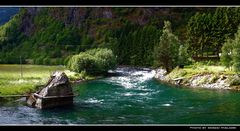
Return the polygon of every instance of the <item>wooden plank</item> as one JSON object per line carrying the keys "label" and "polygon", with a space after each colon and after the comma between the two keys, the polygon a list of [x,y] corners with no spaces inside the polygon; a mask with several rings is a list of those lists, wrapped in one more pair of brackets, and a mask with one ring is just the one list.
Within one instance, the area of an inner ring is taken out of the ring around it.
{"label": "wooden plank", "polygon": [[58,96],[50,96],[44,97],[35,93],[34,92],[34,96],[36,96],[38,98],[45,99],[58,98],[72,97],[78,96],[76,95],[72,95]]}
{"label": "wooden plank", "polygon": [[179,78],[172,79],[175,81],[184,79],[184,77],[181,77]]}

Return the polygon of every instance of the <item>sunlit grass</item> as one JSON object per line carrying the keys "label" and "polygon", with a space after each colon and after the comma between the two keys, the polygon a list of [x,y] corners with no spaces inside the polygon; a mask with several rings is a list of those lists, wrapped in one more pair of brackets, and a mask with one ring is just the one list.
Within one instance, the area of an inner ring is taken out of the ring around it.
{"label": "sunlit grass", "polygon": [[63,71],[66,69],[62,66],[52,66],[32,65],[22,65],[22,78],[21,75],[21,66],[19,65],[13,65],[3,64],[1,65],[0,66],[0,95],[5,95],[22,94],[36,90],[36,86],[45,84],[49,78],[51,73],[58,70],[59,71]]}
{"label": "sunlit grass", "polygon": [[237,73],[232,70],[230,70],[230,69],[223,66],[217,65],[189,65],[191,66],[187,66],[182,70],[188,71],[186,72],[194,75],[195,74],[213,73],[214,75],[214,73],[223,74],[235,74]]}
{"label": "sunlit grass", "polygon": [[91,80],[89,79],[93,79],[96,77],[85,75],[87,74],[81,73],[76,73],[68,70],[63,66],[53,66],[33,65],[22,65],[22,78],[21,75],[21,67],[20,65],[6,64],[0,64],[0,95],[18,95],[32,92],[36,90],[39,85],[43,85],[47,82],[50,77],[51,74],[56,71],[62,71],[66,73],[70,80],[74,81],[75,80],[82,79]]}

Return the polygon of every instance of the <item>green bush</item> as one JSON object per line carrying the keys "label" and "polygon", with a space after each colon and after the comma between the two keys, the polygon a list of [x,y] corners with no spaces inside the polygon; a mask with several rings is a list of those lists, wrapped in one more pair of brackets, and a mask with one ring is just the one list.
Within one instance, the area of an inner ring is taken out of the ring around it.
{"label": "green bush", "polygon": [[99,68],[97,67],[96,58],[88,54],[81,53],[81,54],[73,56],[70,60],[69,62],[71,66],[70,65],[70,70],[72,70],[79,73],[83,71],[86,71],[87,73],[92,74],[96,72],[95,70],[98,70],[95,68]]}
{"label": "green bush", "polygon": [[92,49],[85,52],[81,52],[80,54],[72,56],[68,62],[67,67],[71,70],[79,73],[81,72],[85,72],[88,74],[94,75],[99,74],[105,73],[110,69],[112,69],[116,67],[116,58],[111,50],[103,48],[99,48],[95,49]]}

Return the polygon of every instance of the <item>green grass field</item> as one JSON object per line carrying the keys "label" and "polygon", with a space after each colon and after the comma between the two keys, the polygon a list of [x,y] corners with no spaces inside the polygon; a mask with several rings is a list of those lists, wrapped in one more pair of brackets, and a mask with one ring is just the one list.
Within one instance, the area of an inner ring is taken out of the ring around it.
{"label": "green grass field", "polygon": [[95,79],[95,77],[87,75],[82,73],[78,73],[72,72],[68,70],[63,66],[54,66],[34,65],[22,65],[22,78],[21,75],[21,67],[20,65],[6,64],[0,64],[0,95],[19,95],[36,91],[37,87],[37,86],[46,84],[46,83],[50,77],[51,74],[56,71],[64,71],[71,81],[82,79],[88,80]]}
{"label": "green grass field", "polygon": [[29,92],[35,91],[36,89],[36,85],[42,85],[46,83],[49,78],[51,73],[58,70],[60,71],[64,71],[66,69],[62,66],[51,66],[31,65],[22,65],[22,79],[21,76],[21,66],[19,65],[13,65],[4,64],[0,65],[0,95],[8,95],[23,94]]}

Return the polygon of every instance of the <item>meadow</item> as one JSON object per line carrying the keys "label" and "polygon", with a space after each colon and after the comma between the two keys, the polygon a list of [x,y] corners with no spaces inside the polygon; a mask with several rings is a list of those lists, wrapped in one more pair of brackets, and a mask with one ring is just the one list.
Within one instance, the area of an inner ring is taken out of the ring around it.
{"label": "meadow", "polygon": [[21,65],[23,66],[16,64],[0,64],[0,96],[9,95],[20,95],[27,94],[33,92],[34,92],[40,88],[41,86],[46,84],[46,83],[49,79],[52,73],[56,71],[63,71],[68,77],[71,82],[73,82],[81,80],[90,80],[95,79],[103,76],[98,76],[98,77],[85,74],[84,72],[79,73],[73,72],[61,65],[57,66],[36,65]]}
{"label": "meadow", "polygon": [[18,95],[31,92],[36,90],[38,86],[38,85],[42,85],[45,84],[50,77],[51,73],[52,73],[55,71],[63,71],[66,69],[62,66],[52,66],[32,65],[22,65],[22,70],[20,65],[15,65],[3,64],[1,65],[0,66],[0,95]]}

